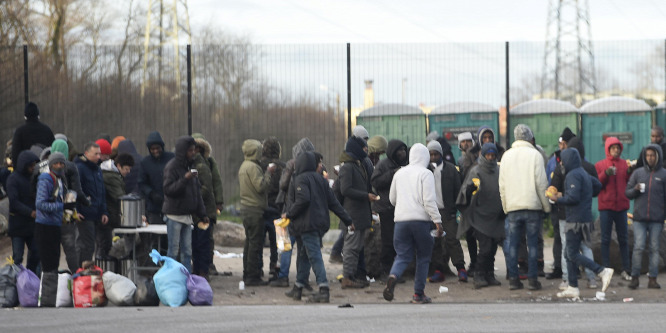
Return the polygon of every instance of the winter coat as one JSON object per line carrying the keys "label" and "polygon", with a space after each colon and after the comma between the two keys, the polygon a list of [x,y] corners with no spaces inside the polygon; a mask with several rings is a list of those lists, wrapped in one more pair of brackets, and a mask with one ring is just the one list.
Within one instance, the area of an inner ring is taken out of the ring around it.
{"label": "winter coat", "polygon": [[[459,239],[466,235],[467,230],[471,227],[487,236],[496,239],[501,239],[505,237],[504,223],[506,216],[503,210],[499,189],[499,167],[496,161],[489,161],[480,155],[478,164],[471,169],[464,181],[461,187],[457,198],[456,203],[462,213],[461,223],[457,231],[456,237]],[[476,187],[473,182],[474,177],[480,180],[480,184],[475,194],[472,193]]]}
{"label": "winter coat", "polygon": [[464,179],[474,165],[478,158],[478,154],[480,150],[474,150],[472,146],[467,152],[462,152],[461,156],[458,161],[460,167],[460,171]]}
{"label": "winter coat", "polygon": [[364,230],[371,227],[372,214],[370,201],[368,197],[370,184],[370,180],[363,162],[353,158],[347,153],[343,152],[340,159],[341,164],[338,179],[341,194],[344,198],[343,207],[348,212],[352,219],[355,229],[360,230]]}
{"label": "winter coat", "polygon": [[35,222],[45,225],[58,226],[59,228],[62,224],[64,208],[63,199],[64,193],[66,189],[53,173],[47,172],[39,175],[36,199],[35,205],[36,209],[36,218]]}
{"label": "winter coat", "polygon": [[[162,210],[164,199],[163,185],[164,169],[168,162],[176,156],[171,152],[163,151],[159,158],[155,158],[150,154],[141,160],[141,170],[139,178],[139,187],[146,202],[146,209],[148,213],[159,214]],[[164,149],[164,143],[159,132],[153,132],[148,135],[146,144],[149,149],[152,144],[160,144]]]}
{"label": "winter coat", "polygon": [[267,197],[268,205],[267,209],[273,216],[278,215],[282,212],[282,207],[283,203],[277,203],[277,199],[280,192],[280,177],[276,175],[282,175],[287,163],[280,160],[281,152],[281,144],[274,138],[270,138],[264,141],[262,156],[260,163],[263,171],[266,172],[269,164],[273,162],[276,166],[274,173],[275,176],[271,177],[271,182],[267,191]]}
{"label": "winter coat", "polygon": [[271,182],[272,174],[268,172],[264,173],[259,163],[262,152],[262,144],[256,140],[245,140],[242,147],[244,155],[244,160],[238,172],[238,177],[240,185],[240,202],[242,210],[250,210],[263,212],[267,207],[267,198],[266,193]]}
{"label": "winter coat", "polygon": [[12,161],[17,161],[20,153],[24,150],[28,150],[35,144],[40,144],[46,147],[50,146],[55,139],[54,135],[50,127],[40,121],[36,118],[32,118],[26,120],[24,125],[18,127],[14,133],[12,141],[12,148],[11,155]]}
{"label": "winter coat", "polygon": [[406,161],[400,164],[395,155],[398,150],[403,147],[407,150],[407,147],[405,143],[399,140],[393,139],[388,143],[387,154],[387,158],[380,161],[374,169],[371,179],[371,184],[380,197],[380,200],[373,203],[373,211],[380,213],[392,211],[396,208],[390,203],[389,198],[390,188],[394,174],[403,166],[407,165]]}
{"label": "winter coat", "polygon": [[35,220],[31,215],[35,208],[35,196],[31,189],[31,178],[32,174],[30,174],[28,168],[31,164],[39,161],[38,157],[33,153],[28,150],[21,152],[15,165],[17,169],[7,178],[7,192],[9,200],[9,225],[8,232],[10,237],[32,237],[33,233]]}
{"label": "winter coat", "polygon": [[106,203],[106,195],[102,173],[100,167],[96,164],[86,159],[84,155],[81,155],[75,159],[75,163],[78,169],[82,190],[85,196],[90,198],[90,206],[86,206],[79,203],[77,207],[78,211],[84,216],[86,220],[94,221],[101,220],[102,215],[108,215]]}
{"label": "winter coat", "polygon": [[276,199],[276,204],[280,205],[280,204],[284,205],[285,212],[288,208],[287,195],[292,178],[295,167],[295,163],[296,157],[302,153],[307,151],[314,152],[315,148],[311,141],[307,138],[301,138],[292,148],[292,159],[286,163],[284,168],[281,173],[279,181],[279,186],[280,190]]}
{"label": "winter coat", "polygon": [[143,157],[138,153],[132,141],[127,139],[119,142],[117,150],[118,154],[124,153],[129,154],[133,157],[134,161],[134,165],[131,170],[129,174],[124,177],[125,188],[127,193],[140,193],[138,184],[141,171],[141,161]]}
{"label": "winter coat", "polygon": [[290,230],[297,236],[309,232],[318,232],[321,238],[329,229],[330,227],[329,209],[335,213],[342,220],[344,224],[349,225],[352,223],[352,219],[336,199],[328,183],[316,170],[317,166],[313,152],[305,152],[297,157],[295,165],[294,180],[294,186],[290,187],[289,193],[291,204],[289,209],[286,214],[287,218],[292,220]]}
{"label": "winter coat", "polygon": [[106,194],[106,202],[109,215],[108,214],[109,221],[108,226],[115,228],[120,226],[121,218],[121,206],[120,197],[126,194],[126,185],[122,177],[113,160],[107,160],[101,164],[103,178]]}
{"label": "winter coat", "polygon": [[216,220],[217,212],[213,182],[212,172],[207,160],[201,154],[197,153],[194,158],[193,166],[198,172],[197,178],[200,184],[201,195],[206,209],[206,214],[212,221]]}
{"label": "winter coat", "polygon": [[517,140],[512,144],[512,148],[506,151],[503,156],[502,165],[499,176],[499,187],[503,208],[505,213],[522,210],[529,210],[550,212],[550,204],[545,196],[545,192],[548,186],[543,158],[540,152],[529,142],[522,140]]}
{"label": "winter coat", "polygon": [[[626,197],[625,192],[628,179],[629,179],[628,168],[626,161],[620,158],[615,158],[610,155],[610,147],[618,143],[622,152],[623,147],[622,143],[615,137],[608,137],[605,143],[605,148],[606,158],[596,163],[595,166],[598,178],[602,185],[602,189],[598,197],[598,210],[609,210],[618,212],[626,210],[630,207],[629,199]],[[604,172],[611,166],[616,166],[616,174],[609,176]]]}
{"label": "winter coat", "polygon": [[187,152],[190,146],[194,146],[195,142],[193,138],[189,136],[183,136],[176,141],[175,152],[175,158],[168,162],[164,170],[164,179],[163,183],[164,201],[161,213],[173,215],[194,215],[193,219],[206,217],[206,211],[201,194],[199,181],[196,176],[189,179],[185,178],[185,174],[192,169],[192,161],[187,160]]}
{"label": "winter coat", "polygon": [[[578,150],[580,157],[583,169],[591,176],[598,179],[597,173],[594,165],[589,162],[585,160],[585,150],[582,141],[579,137],[573,137],[568,143],[568,148],[574,148]],[[559,192],[564,192],[564,186],[565,176],[562,172],[562,170],[560,167],[556,167],[553,172],[553,176],[551,180],[551,186],[555,186]],[[558,220],[566,220],[566,207],[563,205],[555,206],[558,212]],[[598,196],[598,192],[595,192],[593,196],[594,197]]]}
{"label": "winter coat", "polygon": [[497,151],[496,155],[496,159],[499,163],[506,149],[500,145],[496,140],[497,137],[493,129],[488,126],[484,126],[479,127],[477,134],[477,139],[478,141],[471,149],[472,154],[477,156],[477,159],[473,161],[473,166],[478,163],[478,156],[482,145],[481,141],[484,134],[488,132],[492,133],[493,137],[493,143],[495,144]]}
{"label": "winter coat", "polygon": [[[82,205],[89,206],[90,202],[81,187],[81,183],[78,169],[75,163],[68,160],[65,163],[65,185],[68,189],[76,191],[77,195],[77,203]],[[59,152],[66,156],[70,156],[69,144],[65,144],[61,141],[55,140],[51,147],[51,153]],[[35,182],[41,172],[35,169]],[[48,165],[48,161],[42,161],[47,168]]]}
{"label": "winter coat", "polygon": [[[651,144],[644,148],[641,154],[644,158],[646,149],[650,148],[657,151],[657,163],[653,169],[649,167],[646,160],[643,161],[643,167],[636,169],[632,174],[627,184],[625,194],[630,199],[634,199],[633,221],[646,222],[663,223],[666,215],[664,212],[666,199],[666,171],[663,167],[663,152],[660,145],[655,144]],[[634,187],[640,183],[645,184],[645,192],[642,193]]]}
{"label": "winter coat", "polygon": [[598,179],[588,174],[582,167],[581,159],[577,149],[573,148],[567,148],[561,152],[562,163],[565,170],[565,179],[563,196],[556,201],[557,205],[564,205],[566,208],[566,221],[576,223],[589,223],[593,222],[593,218],[591,210],[592,202],[592,197],[599,192],[602,186]]}
{"label": "winter coat", "polygon": [[436,194],[442,196],[442,200],[444,204],[444,211],[448,216],[448,218],[455,218],[458,210],[456,206],[456,201],[461,189],[462,181],[461,175],[460,173],[454,164],[444,160],[441,165],[441,183],[442,193]]}

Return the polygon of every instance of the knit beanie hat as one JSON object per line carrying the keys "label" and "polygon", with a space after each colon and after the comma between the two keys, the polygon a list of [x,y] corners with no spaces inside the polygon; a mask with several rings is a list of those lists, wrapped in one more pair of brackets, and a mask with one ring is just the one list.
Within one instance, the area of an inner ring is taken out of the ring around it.
{"label": "knit beanie hat", "polygon": [[485,155],[491,153],[497,154],[497,148],[495,144],[489,142],[484,144],[483,145],[481,149],[481,155]]}
{"label": "knit beanie hat", "polygon": [[569,127],[566,127],[559,138],[559,142],[565,141],[563,142],[569,142],[572,138],[576,136],[571,130]]}
{"label": "knit beanie hat", "polygon": [[388,146],[388,142],[386,138],[380,135],[376,135],[371,138],[367,141],[368,148],[368,152],[371,153],[383,153],[387,151]]}
{"label": "knit beanie hat", "polygon": [[527,125],[523,124],[518,124],[514,129],[514,138],[517,140],[530,141],[534,138],[533,133],[529,127]]}
{"label": "knit beanie hat", "polygon": [[369,134],[365,127],[361,125],[358,125],[354,127],[352,131],[353,136],[366,140],[369,138]]}
{"label": "knit beanie hat", "polygon": [[472,145],[474,145],[474,140],[472,135],[471,132],[463,132],[465,133],[461,133],[458,135],[459,149],[460,147],[460,143],[461,143],[468,140],[472,141]]}
{"label": "knit beanie hat", "polygon": [[345,152],[353,158],[357,160],[363,160],[367,157],[367,153],[362,149],[367,146],[366,141],[361,138],[355,136],[351,136],[348,140],[345,146]]}
{"label": "knit beanie hat", "polygon": [[24,114],[24,116],[28,119],[33,119],[38,118],[39,114],[39,110],[38,106],[34,103],[32,102],[28,102],[25,107]]}
{"label": "knit beanie hat", "polygon": [[443,150],[440,143],[434,139],[427,144],[428,151],[434,151],[432,150],[439,152],[442,157],[443,155]]}
{"label": "knit beanie hat", "polygon": [[49,156],[48,161],[49,168],[51,168],[52,165],[59,162],[64,164],[66,162],[66,158],[65,157],[62,153],[58,152],[54,152]]}
{"label": "knit beanie hat", "polygon": [[116,136],[113,140],[111,144],[111,149],[117,149],[120,142],[125,140],[127,139],[123,136]]}
{"label": "knit beanie hat", "polygon": [[436,140],[440,137],[437,131],[431,131],[426,137],[426,142],[430,142],[431,141]]}
{"label": "knit beanie hat", "polygon": [[109,155],[112,153],[112,149],[111,146],[107,140],[103,139],[99,139],[95,142],[98,146],[99,144],[101,154],[105,155]]}

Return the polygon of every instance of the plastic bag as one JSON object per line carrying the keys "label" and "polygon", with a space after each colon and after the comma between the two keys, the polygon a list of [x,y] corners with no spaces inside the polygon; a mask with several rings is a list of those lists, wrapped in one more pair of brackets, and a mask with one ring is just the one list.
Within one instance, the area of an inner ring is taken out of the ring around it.
{"label": "plastic bag", "polygon": [[276,241],[278,250],[282,252],[287,251],[292,251],[292,246],[288,229],[289,219],[275,219],[274,222],[276,234]]}
{"label": "plastic bag", "polygon": [[55,307],[56,303],[58,282],[58,272],[42,272],[41,277],[38,304],[39,307]]}
{"label": "plastic bag", "polygon": [[72,274],[68,271],[60,271],[58,275],[58,282],[55,307],[73,307],[72,298]]}
{"label": "plastic bag", "polygon": [[12,259],[8,257],[7,261],[9,262],[4,267],[0,268],[0,307],[14,307],[19,305],[18,293],[16,284],[17,282],[17,276],[20,271],[19,266],[15,265]]}
{"label": "plastic bag", "polygon": [[38,303],[40,284],[39,278],[31,271],[25,268],[21,264],[19,267],[20,271],[17,276],[17,289],[19,301],[22,307],[37,307]]}
{"label": "plastic bag", "polygon": [[139,279],[134,297],[134,304],[137,306],[158,306],[160,302],[154,283],[152,279],[148,279],[144,277],[139,275],[137,278]]}
{"label": "plastic bag", "polygon": [[118,306],[130,306],[134,304],[134,295],[136,291],[136,286],[129,278],[111,272],[106,271],[102,277],[105,289],[106,296],[111,303]]}
{"label": "plastic bag", "polygon": [[188,273],[187,270],[183,268],[183,273],[187,274],[187,281],[188,299],[190,303],[194,306],[203,305],[212,305],[213,299],[213,291],[206,279],[200,276]]}
{"label": "plastic bag", "polygon": [[169,257],[161,256],[154,248],[150,254],[150,255],[154,263],[158,265],[158,262],[163,261],[163,265],[153,277],[153,278],[158,296],[161,302],[167,306],[176,307],[184,305],[187,301],[188,292],[186,282],[187,276],[181,269],[187,271],[183,265]]}
{"label": "plastic bag", "polygon": [[72,291],[74,307],[79,308],[96,307],[106,305],[106,299],[102,277],[103,271],[98,266],[92,265],[89,266],[84,263],[85,268],[79,268],[72,278],[73,280],[73,287]]}

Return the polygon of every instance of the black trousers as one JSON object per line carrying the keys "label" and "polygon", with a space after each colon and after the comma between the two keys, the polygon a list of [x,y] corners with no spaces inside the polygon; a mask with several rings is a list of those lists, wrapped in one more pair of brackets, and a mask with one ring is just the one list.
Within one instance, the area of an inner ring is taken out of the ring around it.
{"label": "black trousers", "polygon": [[59,226],[46,225],[39,223],[35,223],[35,229],[34,234],[37,242],[39,255],[43,273],[44,272],[57,272],[58,270],[60,259],[61,237],[61,227]]}
{"label": "black trousers", "polygon": [[478,255],[477,262],[475,266],[475,276],[484,276],[485,274],[494,273],[494,265],[495,257],[498,247],[498,239],[493,238],[486,235],[476,230],[471,229],[479,243],[479,250]]}
{"label": "black trousers", "polygon": [[382,268],[385,273],[389,273],[393,264],[396,253],[393,243],[394,231],[395,227],[394,216],[394,211],[390,209],[390,211],[379,213],[381,226],[381,250],[380,259]]}

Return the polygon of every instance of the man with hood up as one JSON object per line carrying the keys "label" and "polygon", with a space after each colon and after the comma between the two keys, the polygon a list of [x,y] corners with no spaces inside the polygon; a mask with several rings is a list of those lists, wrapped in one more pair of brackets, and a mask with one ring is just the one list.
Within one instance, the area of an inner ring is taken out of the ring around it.
{"label": "man with hood up", "polygon": [[[279,182],[279,177],[271,177],[271,182],[267,192],[268,205],[264,213],[264,235],[268,234],[270,250],[269,269],[271,276],[270,280],[277,280],[279,275],[279,266],[277,265],[278,255],[275,226],[273,221],[281,217],[281,205],[277,204],[276,200],[280,191]],[[274,164],[276,168],[274,173],[281,175],[286,165],[280,158],[281,154],[281,147],[280,143],[276,137],[271,136],[265,139],[263,143],[261,163],[262,168],[265,172],[269,165]],[[260,268],[263,269],[263,260]]]}
{"label": "man with hood up", "polygon": [[389,194],[392,181],[395,174],[400,168],[408,164],[407,145],[402,141],[395,139],[388,141],[387,153],[387,157],[379,162],[375,168],[370,182],[377,192],[380,199],[374,203],[374,211],[379,214],[381,226],[381,236],[382,240],[381,259],[382,268],[387,278],[393,263],[396,254],[393,244],[394,231],[395,225],[394,219],[395,207],[389,202]]}
{"label": "man with hood up", "polygon": [[[475,145],[471,150],[474,153],[479,154],[482,148],[483,144],[487,143],[491,143],[495,144],[497,151],[497,157],[496,161],[500,162],[503,155],[505,151],[505,148],[499,145],[496,141],[496,137],[495,133],[492,128],[486,125],[479,127],[477,134],[478,141]],[[478,160],[473,163],[475,164],[479,161]]]}
{"label": "man with hood up", "polygon": [[143,158],[137,151],[135,146],[131,140],[127,139],[118,142],[117,153],[119,154],[123,153],[130,154],[136,162],[134,166],[129,173],[124,179],[127,194],[128,193],[140,193],[140,190],[138,186],[139,177],[141,173],[141,166],[139,162]]}
{"label": "man with hood up", "polygon": [[241,214],[246,236],[243,259],[243,279],[246,286],[261,286],[269,284],[261,278],[261,271],[260,266],[264,240],[264,220],[263,215],[268,205],[266,193],[270,185],[272,176],[275,170],[275,166],[269,166],[266,173],[261,167],[260,162],[262,151],[262,144],[257,140],[248,139],[243,142],[242,149],[245,158],[238,172],[240,187],[240,194]]}
{"label": "man with hood up", "polygon": [[163,183],[164,201],[162,211],[166,218],[168,242],[168,256],[178,261],[177,254],[180,253],[180,262],[191,274],[192,270],[191,262],[192,256],[192,225],[200,222],[209,223],[200,189],[201,186],[197,177],[197,172],[193,168],[196,144],[194,139],[190,136],[182,136],[176,140],[175,158],[168,162],[164,170],[164,179]]}
{"label": "man with hood up", "polygon": [[638,288],[643,252],[649,242],[649,261],[648,288],[659,290],[660,286],[656,281],[659,271],[660,253],[659,255],[661,233],[664,227],[664,209],[666,205],[666,171],[663,167],[663,152],[660,145],[651,144],[643,149],[642,156],[644,156],[644,166],[635,170],[628,181],[626,189],[626,196],[630,199],[634,199],[633,221],[634,239],[634,246],[632,260],[631,282],[628,287],[632,289]]}
{"label": "man with hood up", "polygon": [[35,219],[36,215],[35,204],[35,196],[31,190],[31,177],[39,158],[33,153],[28,150],[20,152],[16,165],[16,170],[7,178],[7,192],[9,200],[9,226],[8,233],[11,238],[12,244],[12,257],[16,264],[22,264],[25,245],[28,249],[27,262],[26,267],[36,274],[39,263],[39,256],[37,250],[37,244],[34,238]]}
{"label": "man with hood up", "polygon": [[607,267],[610,266],[610,244],[613,225],[614,223],[622,262],[622,268],[621,277],[625,280],[631,280],[630,269],[630,260],[628,242],[628,232],[627,211],[631,205],[625,194],[626,186],[630,175],[630,171],[625,160],[621,158],[623,146],[618,137],[608,137],[605,142],[605,148],[606,158],[596,163],[595,166],[598,178],[602,185],[598,198],[598,208],[600,212],[601,244],[601,248],[602,264]]}
{"label": "man with hood up", "polygon": [[564,193],[559,192],[555,194],[547,191],[548,198],[560,205],[566,206],[566,223],[563,229],[566,234],[566,254],[569,286],[564,290],[556,294],[559,298],[579,298],[578,280],[579,265],[590,269],[599,275],[602,281],[602,292],[605,292],[610,283],[613,273],[613,269],[605,267],[596,263],[580,253],[580,245],[583,241],[589,244],[591,238],[590,234],[592,229],[593,218],[591,213],[592,197],[601,190],[601,183],[594,177],[589,175],[582,167],[580,156],[576,148],[567,148],[561,152],[561,165],[565,174]]}
{"label": "man with hood up", "polygon": [[146,215],[149,223],[154,224],[164,224],[162,216],[162,208],[164,199],[163,182],[164,169],[166,164],[176,156],[171,152],[165,151],[164,147],[165,145],[159,132],[155,131],[149,134],[146,141],[146,145],[150,154],[141,159],[141,170],[139,178],[139,187],[146,203]]}
{"label": "man with hood up", "polygon": [[52,131],[50,127],[40,121],[39,108],[34,102],[28,102],[25,107],[24,112],[25,124],[17,128],[13,136],[11,150],[11,161],[18,161],[18,155],[24,150],[28,150],[35,144],[40,144],[44,147],[50,146],[55,139]]}

